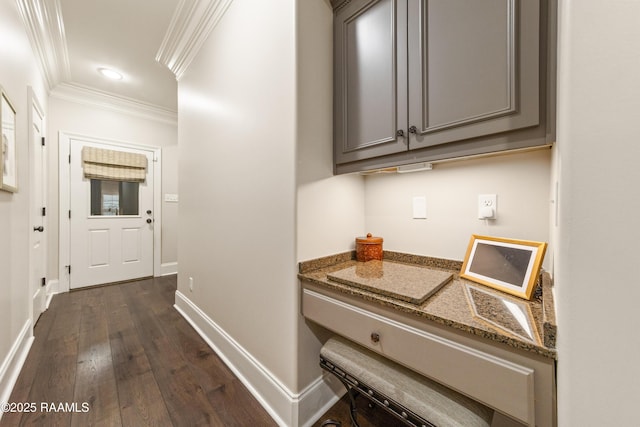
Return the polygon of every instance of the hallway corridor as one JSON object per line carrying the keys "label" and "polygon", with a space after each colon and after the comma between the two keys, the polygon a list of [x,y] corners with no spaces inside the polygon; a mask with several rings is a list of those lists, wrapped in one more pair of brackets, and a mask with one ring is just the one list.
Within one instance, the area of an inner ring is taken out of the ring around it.
{"label": "hallway corridor", "polygon": [[176,284],[176,275],[115,285],[81,290],[55,296],[48,310],[42,315],[35,328],[35,340],[9,401],[16,404],[25,403],[33,412],[5,413],[0,422],[0,426],[37,425],[42,426],[87,426],[94,425],[119,426],[274,426],[274,422],[249,392],[173,307]]}

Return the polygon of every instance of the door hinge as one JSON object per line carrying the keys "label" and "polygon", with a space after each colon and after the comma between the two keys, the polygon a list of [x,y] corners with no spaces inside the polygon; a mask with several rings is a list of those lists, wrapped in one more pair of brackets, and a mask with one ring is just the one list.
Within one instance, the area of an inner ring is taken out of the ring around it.
{"label": "door hinge", "polygon": [[69,153],[68,160],[69,164],[71,164],[71,156]]}
{"label": "door hinge", "polygon": [[46,216],[46,207],[42,207],[42,216]]}
{"label": "door hinge", "polygon": [[69,276],[71,273],[71,265],[67,265],[66,267],[68,271]]}
{"label": "door hinge", "polygon": [[41,140],[41,145],[44,146],[45,146],[45,137],[42,137]]}
{"label": "door hinge", "polygon": [[46,279],[44,276],[41,280],[41,286],[46,286]]}
{"label": "door hinge", "polygon": [[68,213],[68,218],[71,219],[71,210],[69,210]]}

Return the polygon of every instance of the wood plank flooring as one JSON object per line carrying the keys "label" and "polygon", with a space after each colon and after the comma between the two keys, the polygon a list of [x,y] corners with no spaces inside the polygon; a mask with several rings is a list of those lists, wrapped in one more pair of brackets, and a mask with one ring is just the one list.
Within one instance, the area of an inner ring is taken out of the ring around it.
{"label": "wood plank flooring", "polygon": [[[109,286],[80,290],[55,296],[48,310],[43,313],[34,330],[35,340],[9,401],[13,403],[34,403],[34,412],[6,412],[0,420],[0,426],[162,426],[209,426],[268,427],[277,425],[237,378],[173,307],[177,277],[169,276]],[[360,427],[393,427],[401,425],[383,410],[368,408],[366,399],[358,398]],[[344,427],[350,426],[348,401],[344,397],[313,425],[319,427],[326,418],[342,421]]]}
{"label": "wood plank flooring", "polygon": [[[35,403],[35,412],[5,413],[0,421],[0,426],[38,425],[43,426],[276,426],[275,422],[241,383],[173,307],[176,284],[175,275],[77,291],[55,296],[49,309],[42,315],[35,328],[35,340],[9,402]],[[77,405],[61,408],[60,403]]]}

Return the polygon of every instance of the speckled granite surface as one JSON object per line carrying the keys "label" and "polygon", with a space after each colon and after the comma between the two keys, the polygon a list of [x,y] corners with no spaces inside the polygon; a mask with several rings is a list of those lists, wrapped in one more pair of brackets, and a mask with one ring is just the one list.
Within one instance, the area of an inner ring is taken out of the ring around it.
{"label": "speckled granite surface", "polygon": [[[538,288],[530,302],[458,277],[462,262],[384,251],[384,262],[402,265],[418,266],[453,274],[453,279],[423,302],[416,304],[359,287],[330,280],[328,276],[342,270],[354,268],[361,263],[355,262],[355,252],[349,252],[300,263],[299,268],[299,279],[305,281],[423,318],[427,320],[519,349],[532,352],[548,358],[556,359],[555,342],[556,331],[551,280],[549,275],[543,271]],[[396,280],[401,281],[402,277],[396,275]]]}
{"label": "speckled granite surface", "polygon": [[372,260],[367,262],[359,262],[352,266],[327,274],[327,278],[332,281],[356,287],[386,296],[399,299],[414,304],[422,304],[425,300],[436,292],[453,278],[453,273],[423,267],[387,261]]}

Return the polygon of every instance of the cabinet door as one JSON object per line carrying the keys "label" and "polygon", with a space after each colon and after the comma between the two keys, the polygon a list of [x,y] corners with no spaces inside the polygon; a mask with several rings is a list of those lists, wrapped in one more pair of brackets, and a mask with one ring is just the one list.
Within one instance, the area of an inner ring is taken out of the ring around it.
{"label": "cabinet door", "polygon": [[415,132],[410,135],[409,149],[416,149],[534,126],[539,123],[539,47],[540,0],[486,0],[480,1],[458,0],[409,0],[408,24],[409,74],[409,126],[415,126]]}
{"label": "cabinet door", "polygon": [[[407,17],[406,0],[356,0],[339,10],[334,21],[334,75],[335,81],[334,108],[335,116],[334,131],[335,157],[336,163],[345,163],[407,150],[407,81],[406,58],[406,21]],[[398,136],[400,130],[406,136]]]}

